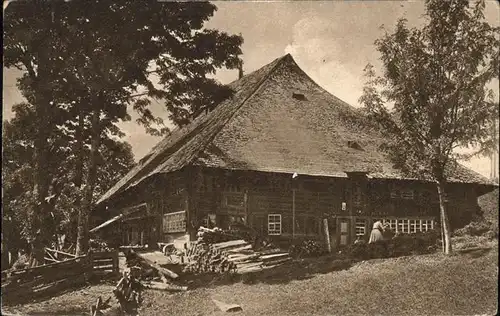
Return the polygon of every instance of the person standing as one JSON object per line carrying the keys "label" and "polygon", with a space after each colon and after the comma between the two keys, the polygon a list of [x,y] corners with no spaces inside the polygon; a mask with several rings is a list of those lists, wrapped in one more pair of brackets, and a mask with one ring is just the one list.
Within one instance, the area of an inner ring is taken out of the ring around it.
{"label": "person standing", "polygon": [[383,225],[381,221],[377,221],[373,224],[373,228],[370,235],[369,242],[369,243],[373,243],[379,241],[383,241],[384,239],[383,232],[384,234],[384,229]]}

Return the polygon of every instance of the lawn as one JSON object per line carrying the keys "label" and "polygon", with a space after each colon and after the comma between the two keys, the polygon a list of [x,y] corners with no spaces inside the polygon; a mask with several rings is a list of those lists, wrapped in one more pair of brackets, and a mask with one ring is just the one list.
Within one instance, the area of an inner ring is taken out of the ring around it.
{"label": "lawn", "polygon": [[[187,292],[173,294],[149,290],[144,293],[144,302],[139,312],[140,315],[226,315],[218,310],[211,299],[215,299],[228,303],[238,303],[244,310],[237,315],[381,315],[495,315],[497,310],[498,258],[498,243],[491,251],[477,251],[449,256],[437,254],[389,259],[378,259],[358,263],[348,269],[337,264],[332,264],[331,259],[308,260],[295,264],[287,275],[262,277],[252,282],[245,282],[197,288]],[[100,295],[107,297],[111,291],[113,285],[96,285],[87,288],[62,295],[47,301],[18,306],[7,310],[34,315],[77,315],[88,314],[90,304]]]}

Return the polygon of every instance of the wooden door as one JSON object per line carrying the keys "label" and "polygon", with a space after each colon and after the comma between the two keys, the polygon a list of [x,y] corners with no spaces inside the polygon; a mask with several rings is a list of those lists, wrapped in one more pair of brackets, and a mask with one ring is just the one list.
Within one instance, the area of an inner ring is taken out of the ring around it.
{"label": "wooden door", "polygon": [[349,245],[351,240],[351,228],[350,230],[351,224],[351,220],[347,218],[339,218],[338,221],[337,226],[338,244],[341,248],[342,247]]}

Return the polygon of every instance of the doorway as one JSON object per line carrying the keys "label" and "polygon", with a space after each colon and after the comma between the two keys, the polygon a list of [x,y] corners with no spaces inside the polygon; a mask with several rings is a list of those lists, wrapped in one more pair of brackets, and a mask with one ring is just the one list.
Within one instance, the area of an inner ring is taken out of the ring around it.
{"label": "doorway", "polygon": [[344,247],[350,244],[352,239],[351,232],[351,219],[347,218],[338,218],[337,221],[337,235],[338,243],[337,243],[340,247]]}

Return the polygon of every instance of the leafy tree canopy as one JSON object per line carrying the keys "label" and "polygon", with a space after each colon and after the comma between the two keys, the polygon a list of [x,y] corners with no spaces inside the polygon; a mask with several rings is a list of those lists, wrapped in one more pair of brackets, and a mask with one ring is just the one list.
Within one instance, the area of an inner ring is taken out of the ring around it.
{"label": "leafy tree canopy", "polygon": [[[457,160],[470,157],[457,154],[456,149],[460,147],[476,148],[475,154],[479,154],[496,147],[496,141],[493,137],[492,129],[498,116],[498,104],[493,93],[486,85],[493,79],[498,78],[499,60],[499,29],[491,26],[483,19],[484,1],[479,1],[473,6],[466,0],[449,1],[427,0],[426,5],[426,23],[421,29],[408,27],[405,19],[400,19],[393,33],[384,36],[375,42],[377,48],[380,53],[384,71],[383,76],[376,76],[374,66],[368,65],[365,69],[367,80],[360,101],[392,140],[387,149],[398,166],[412,176],[440,181],[446,178],[445,170],[451,170]],[[392,109],[386,106],[393,103]]]}

